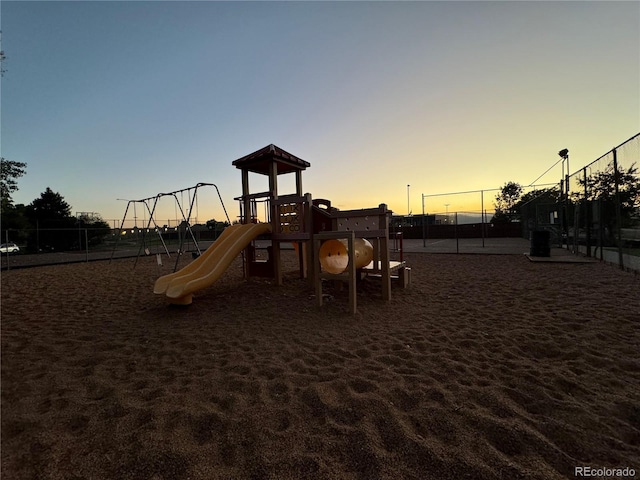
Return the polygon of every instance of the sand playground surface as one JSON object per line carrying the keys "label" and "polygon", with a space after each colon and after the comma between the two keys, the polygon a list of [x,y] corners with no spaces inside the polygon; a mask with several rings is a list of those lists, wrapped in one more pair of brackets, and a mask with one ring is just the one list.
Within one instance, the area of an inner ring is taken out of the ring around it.
{"label": "sand playground surface", "polygon": [[326,288],[332,297],[321,310],[315,306],[312,287],[296,276],[294,260],[285,254],[285,286],[279,287],[262,278],[244,282],[239,258],[216,284],[196,294],[190,307],[169,307],[165,297],[152,294],[155,278],[172,271],[172,261],[158,268],[154,257],[141,259],[134,271],[133,259],[10,270],[2,273],[2,362],[1,475],[7,479],[547,479],[575,478],[575,467],[633,468],[640,479],[640,277],[600,263],[570,264],[532,263],[524,255],[404,255],[412,271],[412,285],[406,291],[394,286],[390,303],[383,302],[379,282],[368,278],[358,289],[358,314],[346,314],[348,291]]}

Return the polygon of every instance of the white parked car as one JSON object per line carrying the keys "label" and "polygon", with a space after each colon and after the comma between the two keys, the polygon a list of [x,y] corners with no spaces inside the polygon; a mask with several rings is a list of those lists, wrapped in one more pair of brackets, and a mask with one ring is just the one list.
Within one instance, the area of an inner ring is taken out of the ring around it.
{"label": "white parked car", "polygon": [[9,254],[18,253],[20,250],[18,246],[14,243],[5,243],[0,245],[0,253]]}

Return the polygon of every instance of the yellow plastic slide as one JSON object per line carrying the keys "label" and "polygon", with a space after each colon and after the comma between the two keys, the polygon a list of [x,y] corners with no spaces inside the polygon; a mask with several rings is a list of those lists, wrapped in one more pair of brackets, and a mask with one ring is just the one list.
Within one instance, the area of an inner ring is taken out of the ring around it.
{"label": "yellow plastic slide", "polygon": [[269,223],[259,223],[257,224],[238,224],[226,228],[221,236],[199,257],[177,272],[158,278],[154,286],[154,294],[164,294],[171,299],[171,304],[187,305],[191,304],[193,292],[206,288],[216,281],[224,272],[231,263],[253,239],[260,235],[272,231]]}

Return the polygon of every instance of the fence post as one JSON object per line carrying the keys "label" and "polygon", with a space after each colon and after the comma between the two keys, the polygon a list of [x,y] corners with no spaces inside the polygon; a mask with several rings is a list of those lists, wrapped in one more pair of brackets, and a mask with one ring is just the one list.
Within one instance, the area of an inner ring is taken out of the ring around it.
{"label": "fence post", "polygon": [[586,166],[583,169],[584,191],[585,217],[586,239],[586,256],[591,258],[591,220],[590,203],[588,195],[587,173]]}
{"label": "fence post", "polygon": [[615,199],[616,221],[616,232],[618,248],[618,253],[619,265],[621,269],[624,269],[623,254],[622,250],[621,227],[621,210],[619,188],[619,184],[620,180],[617,159],[617,152],[614,147],[613,151],[614,178],[615,192]]}
{"label": "fence post", "polygon": [[459,254],[459,247],[458,228],[457,230],[458,222],[458,212],[455,212],[455,223],[454,230],[455,228],[456,246],[456,253]]}
{"label": "fence post", "polygon": [[559,225],[559,228],[560,231],[558,237],[558,247],[561,248],[563,247],[564,222],[564,208],[563,204],[564,192],[564,181],[561,177],[560,184],[560,196],[558,200]]}
{"label": "fence post", "polygon": [[424,198],[424,194],[422,194],[422,223],[423,243],[423,248],[427,247],[426,246],[426,224],[427,220],[425,217]]}
{"label": "fence post", "polygon": [[86,256],[86,261],[88,264],[89,258],[89,250],[88,235],[88,231],[86,227],[84,230],[85,238]]}
{"label": "fence post", "polygon": [[[567,173],[565,177],[565,196],[564,200],[565,220],[565,231],[567,239],[567,251],[570,248],[569,243],[569,178],[569,174]],[[574,230],[574,238],[576,234]],[[568,168],[567,171],[568,172]]]}
{"label": "fence post", "polygon": [[604,237],[604,230],[603,226],[604,216],[603,212],[602,199],[598,197],[597,201],[598,209],[598,223],[599,227],[598,230],[599,236],[598,240],[600,251],[600,260],[604,260],[604,252],[603,254],[605,238]]}
{"label": "fence post", "polygon": [[481,228],[482,246],[484,249],[485,245],[485,229],[484,220],[485,222],[484,213],[484,193],[482,189],[481,192]]}
{"label": "fence post", "polygon": [[[7,270],[10,270],[10,268],[9,254],[8,247],[9,239],[8,232],[8,228],[5,232],[5,243],[7,244],[7,248],[6,257]],[[0,252],[0,256],[1,258],[1,254]]]}

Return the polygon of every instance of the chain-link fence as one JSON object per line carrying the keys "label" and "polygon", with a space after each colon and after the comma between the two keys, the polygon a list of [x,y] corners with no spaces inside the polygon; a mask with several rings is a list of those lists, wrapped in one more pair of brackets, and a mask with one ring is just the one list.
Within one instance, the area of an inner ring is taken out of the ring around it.
{"label": "chain-link fence", "polygon": [[521,203],[519,210],[519,216],[522,227],[522,236],[526,239],[530,239],[533,233],[539,231],[548,231],[551,244],[559,246],[562,244],[562,209],[560,208],[561,188],[560,184],[530,190],[527,198]]}
{"label": "chain-link fence", "polygon": [[638,170],[640,158],[640,133],[587,165],[562,179],[556,187],[541,190],[528,201],[521,205],[521,216],[525,238],[537,231],[550,231],[552,244],[591,257],[618,265],[622,268],[640,271],[640,175]]}
{"label": "chain-link fence", "polygon": [[[454,253],[489,251],[491,246],[501,245],[506,242],[495,241],[499,239],[520,238],[529,235],[527,226],[522,224],[519,211],[513,207],[496,210],[497,197],[502,193],[502,187],[478,190],[435,194],[422,194],[423,215],[403,216],[394,217],[392,227],[402,232],[405,238],[422,238],[425,251],[450,251]],[[520,197],[526,202],[541,192],[554,189],[556,185],[545,184],[522,187]],[[530,229],[535,229],[539,225],[531,225]],[[444,240],[456,240],[451,243]]]}
{"label": "chain-link fence", "polygon": [[198,254],[219,236],[230,221],[219,191],[214,184],[200,183],[193,187],[138,200],[116,199],[126,202],[122,218],[105,220],[94,212],[77,212],[75,216],[46,215],[34,220],[17,211],[8,218],[3,218],[0,233],[2,267],[50,264],[128,256],[135,256],[175,252],[182,253],[192,251]]}
{"label": "chain-link fence", "polygon": [[202,252],[224,231],[225,225],[220,222],[206,226],[181,224],[175,227],[145,228],[133,226],[126,228],[86,228],[82,226],[75,228],[40,228],[2,229],[2,247],[0,247],[0,265],[2,269],[41,265],[80,262],[160,254],[164,256],[173,257],[175,253]]}
{"label": "chain-link fence", "polygon": [[563,231],[565,239],[563,244],[572,251],[613,263],[627,269],[640,270],[640,133],[566,178],[564,191],[559,205],[563,213]]}

